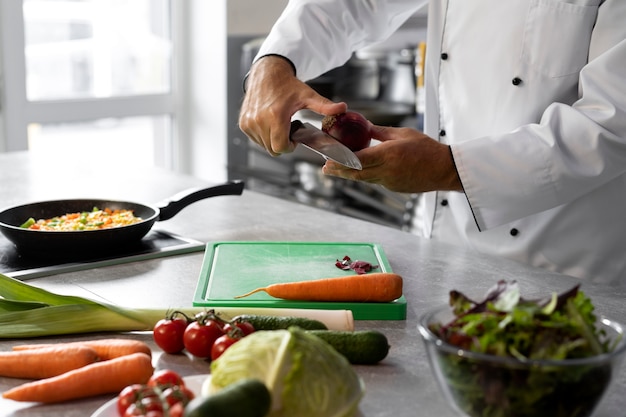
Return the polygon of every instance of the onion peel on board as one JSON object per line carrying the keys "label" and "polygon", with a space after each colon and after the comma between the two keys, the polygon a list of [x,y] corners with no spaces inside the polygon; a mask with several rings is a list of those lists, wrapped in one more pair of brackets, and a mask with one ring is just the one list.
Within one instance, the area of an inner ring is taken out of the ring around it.
{"label": "onion peel on board", "polygon": [[337,268],[344,270],[352,270],[358,274],[364,274],[374,269],[378,268],[378,265],[372,265],[370,262],[357,260],[353,262],[349,256],[344,256],[343,260],[336,260],[335,264]]}

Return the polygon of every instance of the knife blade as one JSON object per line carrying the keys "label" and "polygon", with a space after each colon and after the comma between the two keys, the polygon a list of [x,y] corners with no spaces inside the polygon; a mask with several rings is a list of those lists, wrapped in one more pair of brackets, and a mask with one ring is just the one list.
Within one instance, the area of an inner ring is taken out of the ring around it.
{"label": "knife blade", "polygon": [[337,140],[311,124],[297,120],[291,121],[290,138],[292,141],[300,143],[309,149],[328,159],[353,169],[359,170],[363,169],[361,163],[357,156],[348,148]]}

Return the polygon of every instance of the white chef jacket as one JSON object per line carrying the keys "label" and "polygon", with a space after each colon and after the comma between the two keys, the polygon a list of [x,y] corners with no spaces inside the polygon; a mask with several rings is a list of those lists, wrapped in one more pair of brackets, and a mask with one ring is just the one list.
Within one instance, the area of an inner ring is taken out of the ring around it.
{"label": "white chef jacket", "polygon": [[[425,89],[426,93],[425,133],[449,145],[465,192],[435,192],[423,194],[415,217],[414,232],[425,237],[468,246],[485,253],[502,256],[558,272],[605,283],[626,282],[626,0],[431,0],[429,5]],[[425,2],[413,0],[291,0],[273,28],[257,56],[273,53],[285,56],[294,63],[299,78],[307,81],[346,61],[355,50],[386,38]]]}

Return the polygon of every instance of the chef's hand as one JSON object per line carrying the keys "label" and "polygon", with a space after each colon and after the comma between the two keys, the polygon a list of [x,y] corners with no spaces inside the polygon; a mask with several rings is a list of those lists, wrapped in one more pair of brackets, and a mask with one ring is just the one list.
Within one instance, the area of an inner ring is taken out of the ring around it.
{"label": "chef's hand", "polygon": [[246,84],[246,93],[240,110],[239,121],[239,127],[249,138],[263,147],[273,156],[293,151],[295,144],[289,140],[289,134],[291,118],[293,114],[302,109],[309,109],[321,115],[330,115],[344,112],[348,109],[346,103],[335,103],[318,94],[305,83],[296,78],[291,64],[283,58],[275,56],[266,56],[254,63],[249,74]]}
{"label": "chef's hand", "polygon": [[409,128],[399,128],[378,126],[374,125],[372,129],[372,138],[380,140],[380,144],[356,152],[363,166],[363,170],[355,170],[331,161],[327,161],[322,169],[324,174],[357,181],[362,181],[381,185],[392,191],[404,193],[417,193],[440,190],[453,191],[462,191],[462,186],[455,167],[449,146],[442,144],[419,131]]}

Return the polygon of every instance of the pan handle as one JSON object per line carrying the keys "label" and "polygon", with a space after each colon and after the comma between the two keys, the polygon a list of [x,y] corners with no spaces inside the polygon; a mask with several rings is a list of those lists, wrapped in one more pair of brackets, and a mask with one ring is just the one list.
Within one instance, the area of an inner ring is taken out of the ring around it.
{"label": "pan handle", "polygon": [[176,194],[157,206],[159,210],[158,221],[162,221],[170,219],[187,206],[200,200],[215,196],[230,195],[241,195],[243,191],[245,183],[241,180],[235,180],[223,184],[206,188],[197,188],[186,190]]}

